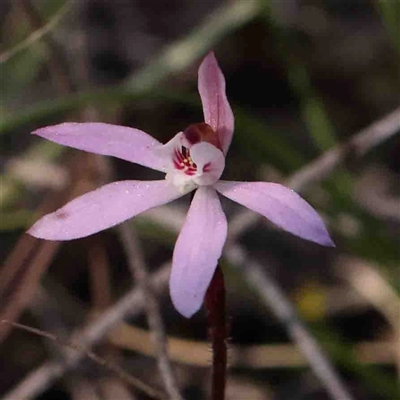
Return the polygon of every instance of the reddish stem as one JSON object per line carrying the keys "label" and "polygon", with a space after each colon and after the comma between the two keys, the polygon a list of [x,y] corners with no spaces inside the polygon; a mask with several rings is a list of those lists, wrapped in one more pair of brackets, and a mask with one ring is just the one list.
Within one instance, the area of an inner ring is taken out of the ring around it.
{"label": "reddish stem", "polygon": [[208,313],[209,334],[212,344],[213,359],[212,380],[212,389],[211,400],[224,400],[225,396],[225,391],[227,364],[227,342],[228,332],[225,310],[225,292],[224,277],[219,264],[216,269],[205,297],[205,303]]}

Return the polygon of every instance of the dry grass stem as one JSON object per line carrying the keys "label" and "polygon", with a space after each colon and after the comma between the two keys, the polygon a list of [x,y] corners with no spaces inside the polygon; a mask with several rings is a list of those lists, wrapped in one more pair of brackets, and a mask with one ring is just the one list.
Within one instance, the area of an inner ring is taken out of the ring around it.
{"label": "dry grass stem", "polygon": [[174,374],[167,352],[167,343],[165,330],[160,311],[159,305],[155,296],[149,283],[147,268],[145,264],[143,253],[134,230],[127,223],[123,223],[118,229],[131,272],[137,282],[138,286],[142,291],[145,299],[145,309],[147,316],[147,320],[152,333],[152,339],[155,345],[156,351],[156,357],[158,369],[166,392],[171,400],[182,400],[176,381]]}

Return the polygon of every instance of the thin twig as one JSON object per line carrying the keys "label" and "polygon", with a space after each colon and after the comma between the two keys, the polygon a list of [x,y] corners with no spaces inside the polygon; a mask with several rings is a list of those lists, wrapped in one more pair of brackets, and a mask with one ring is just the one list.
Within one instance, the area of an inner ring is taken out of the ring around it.
{"label": "thin twig", "polygon": [[[351,399],[341,383],[336,373],[317,343],[297,315],[296,311],[285,295],[280,289],[264,271],[262,267],[254,261],[249,261],[243,249],[235,243],[231,242],[225,246],[224,253],[233,265],[246,265],[243,272],[248,280],[259,293],[267,307],[271,308],[275,314],[283,324],[294,341],[298,346],[318,377],[330,393],[335,396],[333,398],[339,400]],[[179,231],[180,227],[179,221],[184,221],[184,214],[175,209],[173,214],[161,219],[162,223],[166,224],[170,229]],[[158,215],[153,212],[152,215]]]}
{"label": "thin twig", "polygon": [[[138,315],[142,312],[145,300],[142,293],[141,289],[135,287],[124,296],[114,305],[102,313],[100,317],[85,327],[75,335],[72,340],[84,349],[88,349],[100,341],[115,325],[128,316],[134,317]],[[61,363],[53,361],[47,361],[33,371],[14,388],[3,397],[3,400],[30,399],[41,393],[49,387],[54,381],[60,377],[67,371],[77,365],[86,355],[83,351],[78,350],[72,353]],[[170,264],[168,263],[151,276],[150,280],[152,288],[155,292],[159,292],[166,288],[170,273]]]}
{"label": "thin twig", "polygon": [[[58,341],[46,340],[44,346],[49,354],[50,358],[61,362],[71,349],[62,343],[68,336],[71,329],[71,324],[64,312],[60,312],[60,305],[48,291],[40,285],[36,288],[35,296],[29,303],[28,308],[38,321],[43,332],[50,332],[62,339]],[[66,388],[74,400],[101,400],[96,394],[96,390],[97,382],[91,376],[81,369],[77,369],[72,372],[63,378],[63,382]],[[119,379],[122,383],[121,376],[116,376],[115,379]],[[10,323],[10,327],[15,328],[14,324]]]}
{"label": "thin twig", "polygon": [[[63,94],[69,94],[74,92],[76,88],[71,75],[68,59],[62,48],[51,35],[42,37],[48,51],[48,67],[50,71],[50,75],[58,89],[59,92]],[[37,32],[43,29],[44,24],[41,16],[34,5],[31,2],[31,0],[19,0],[25,11],[33,28]],[[72,3],[66,2],[61,11],[63,11],[62,16],[69,9]]]}
{"label": "thin twig", "polygon": [[[29,303],[27,307],[34,316],[39,320],[40,324],[44,329],[44,331],[51,332],[62,338],[67,337],[70,326],[65,320],[63,314],[59,313],[57,308],[54,303],[52,296],[39,284],[36,289],[35,294]],[[52,358],[55,359],[62,360],[65,355],[64,349],[52,342],[46,342],[46,346]],[[12,328],[15,324],[9,324]]]}
{"label": "thin twig", "polygon": [[[31,237],[24,235],[17,244],[15,249],[25,253],[20,245],[27,243],[29,252],[23,255],[32,257],[22,259],[20,263],[15,264],[18,268],[17,272],[4,291],[6,295],[2,299],[2,307],[0,310],[0,317],[6,319],[17,319],[26,307],[26,305],[34,294],[41,277],[49,266],[53,258],[59,247],[59,242],[44,242]],[[0,332],[0,343],[8,336],[10,330],[10,326],[5,326]],[[6,274],[13,264],[6,263],[4,269]],[[16,260],[14,250],[10,259]],[[31,244],[36,248],[29,248]]]}
{"label": "thin twig", "polygon": [[362,157],[369,151],[395,134],[400,130],[400,107],[373,124],[357,133],[344,143],[334,147],[324,153],[318,158],[301,169],[290,177],[286,182],[287,186],[297,191],[305,189],[309,184],[319,182],[324,178],[345,159],[350,156]]}
{"label": "thin twig", "polygon": [[[41,277],[44,273],[52,261],[55,254],[60,246],[60,242],[39,240],[25,233],[21,236],[6,260],[4,266],[0,272],[0,319],[17,320],[34,293]],[[38,209],[39,214],[45,214],[55,208],[63,204],[70,199],[81,194],[84,189],[92,188],[88,183],[90,180],[88,168],[84,168],[88,155],[83,154],[76,157],[74,167],[80,172],[79,179],[75,180],[72,185],[66,187],[60,195],[55,197],[51,196],[43,202]],[[10,326],[4,326],[0,333],[0,342],[4,340],[8,334]]]}
{"label": "thin twig", "polygon": [[77,344],[62,339],[56,335],[39,329],[15,322],[1,319],[0,324],[9,324],[16,328],[44,337],[54,342],[79,352],[86,356],[96,363],[117,374],[121,378],[136,388],[142,391],[152,398],[162,399],[163,395],[140,380],[132,376],[116,364],[109,361],[99,356],[95,353]]}
{"label": "thin twig", "polygon": [[[299,350],[297,345],[289,343],[282,343],[250,345],[243,345],[231,343],[229,347],[229,367],[236,368],[264,369],[269,368],[302,368],[308,366],[308,361]],[[170,357],[173,361],[183,364],[210,369],[210,347],[209,342],[168,336],[168,344]],[[149,356],[155,356],[154,347],[147,330],[125,323],[121,323],[109,334],[109,339],[112,344],[122,349]],[[368,341],[355,343],[352,347],[358,363],[367,365],[371,364],[392,365],[396,363],[395,345],[389,340],[382,341]]]}
{"label": "thin twig", "polygon": [[88,266],[90,278],[90,285],[92,304],[92,313],[100,313],[112,304],[112,297],[110,283],[111,282],[110,273],[111,268],[107,250],[101,234],[93,235],[86,239]]}
{"label": "thin twig", "polygon": [[[9,259],[9,263],[4,272],[6,273],[5,283],[0,284],[0,296],[7,292],[9,293],[9,300],[6,304],[2,301],[6,306],[0,312],[2,318],[13,320],[18,318],[18,316],[23,310],[37,286],[40,278],[51,262],[55,253],[61,244],[57,242],[41,241],[28,235],[23,234],[14,249]],[[73,92],[75,88],[74,82],[70,73],[68,61],[63,50],[50,34],[44,37],[44,43],[49,53],[48,62],[48,66],[50,74],[57,86],[59,92],[64,94]],[[19,0],[19,3],[23,8],[35,32],[40,32],[44,25],[40,14],[30,0]],[[72,4],[72,0],[67,0],[57,14],[61,16],[69,9]],[[74,191],[68,190],[69,196],[81,190],[80,186],[83,180],[79,179],[72,187]],[[10,327],[5,325],[0,333],[0,342],[4,339],[8,333]],[[14,262],[19,268],[15,268]]]}
{"label": "thin twig", "polygon": [[165,330],[160,311],[159,305],[150,285],[149,285],[147,268],[145,264],[144,257],[134,231],[127,223],[123,223],[118,229],[124,249],[127,256],[129,266],[134,277],[137,281],[138,286],[142,291],[145,302],[145,309],[149,327],[152,333],[152,338],[155,345],[157,364],[164,387],[164,388],[170,399],[175,400],[182,400],[176,381],[172,367],[167,353],[166,336]]}
{"label": "thin twig", "polygon": [[[400,107],[391,112],[391,113],[350,137],[346,142],[335,147],[324,153],[319,157],[296,172],[284,182],[285,185],[299,192],[303,191],[309,185],[320,181],[324,179],[345,159],[351,155],[359,157],[364,155],[372,149],[388,139],[400,130]],[[229,236],[229,240],[235,240],[254,223],[258,221],[261,217],[252,211],[244,210],[234,217],[230,223]]]}
{"label": "thin twig", "polygon": [[241,269],[247,281],[258,294],[264,305],[272,310],[275,315],[285,327],[289,335],[299,348],[302,353],[307,359],[310,366],[325,388],[332,398],[336,400],[350,400],[352,397],[341,381],[337,373],[312,335],[301,320],[292,304],[278,286],[259,263],[249,258],[243,248],[238,245],[230,245],[226,252],[227,257],[231,263],[237,266],[245,266],[245,268]]}
{"label": "thin twig", "polygon": [[0,54],[0,64],[4,63],[13,57],[17,54],[30,46],[39,40],[53,29],[66,14],[69,10],[73,2],[70,0],[66,0],[64,4],[60,8],[49,20],[48,22],[33,32],[26,38],[22,41],[16,45]]}
{"label": "thin twig", "polygon": [[383,315],[392,327],[394,333],[393,337],[394,347],[394,352],[396,359],[397,375],[400,380],[400,302],[399,297],[394,289],[384,278],[379,271],[379,268],[368,263],[364,260],[356,258],[344,257],[343,256],[338,258],[335,270],[341,278],[348,281],[351,286]]}

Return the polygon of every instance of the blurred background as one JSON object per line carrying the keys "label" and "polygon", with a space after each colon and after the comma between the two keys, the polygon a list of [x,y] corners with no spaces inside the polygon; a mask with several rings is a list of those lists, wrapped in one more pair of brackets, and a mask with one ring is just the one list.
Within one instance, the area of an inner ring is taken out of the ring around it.
{"label": "blurred background", "polygon": [[[42,214],[55,210],[70,199],[114,179],[160,179],[159,173],[118,159],[105,158],[61,147],[29,134],[36,128],[67,121],[97,121],[136,127],[164,142],[192,123],[203,120],[197,88],[197,69],[206,52],[214,50],[226,79],[228,97],[235,115],[236,129],[223,178],[233,180],[263,180],[289,184],[316,208],[327,224],[337,246],[330,250],[289,235],[260,219],[253,219],[239,206],[223,198],[232,241],[246,253],[245,259],[227,255],[221,262],[226,281],[231,350],[227,400],[330,399],[329,393],[290,334],[290,323],[277,318],[274,302],[265,301],[250,276],[253,260],[290,301],[336,370],[339,378],[355,399],[396,399],[400,369],[400,268],[399,239],[400,213],[400,127],[399,99],[400,3],[396,0],[193,0],[18,0],[0,1],[1,156],[0,207],[1,260],[0,279],[0,319],[14,320],[55,334],[61,339],[71,339],[71,334],[99,318],[134,286],[119,231],[114,228],[84,239],[63,243],[38,241],[23,233]],[[203,309],[190,320],[183,319],[172,306],[164,276],[157,290],[177,381],[185,400],[208,398],[211,354],[207,339],[206,315]],[[104,335],[94,350],[153,388],[161,387],[146,319],[140,309]],[[84,358],[79,364],[30,394],[33,399],[145,399],[152,398],[100,365]],[[47,361],[62,364],[67,348],[62,344],[1,323],[0,392],[6,394]],[[171,259],[178,228],[191,200],[188,196],[172,204],[143,214],[128,223],[136,233],[137,244],[151,274]],[[333,148],[338,163],[325,171],[320,163],[305,180],[297,174]],[[365,135],[354,141],[354,135],[378,121],[372,141]]]}

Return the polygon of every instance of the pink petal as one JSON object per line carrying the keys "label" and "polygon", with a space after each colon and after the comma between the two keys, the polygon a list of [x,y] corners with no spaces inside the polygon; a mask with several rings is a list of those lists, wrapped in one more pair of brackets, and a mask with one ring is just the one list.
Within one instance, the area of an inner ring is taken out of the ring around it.
{"label": "pink petal", "polygon": [[226,154],[229,148],[231,142],[234,129],[234,117],[225,92],[225,80],[216,60],[214,53],[210,52],[205,58],[200,66],[198,74],[198,89],[201,97],[203,108],[205,122],[211,126],[218,135],[224,154]]}
{"label": "pink petal", "polygon": [[84,237],[95,233],[113,226],[153,207],[167,203],[182,196],[178,190],[164,181],[124,181],[114,182],[76,198],[58,210],[43,217],[31,227],[28,233],[35,237],[50,240],[69,240]]}
{"label": "pink petal", "polygon": [[322,220],[314,209],[309,204],[293,191],[281,185],[275,183],[255,182],[235,182],[219,181],[214,186],[219,192],[230,199],[239,203],[256,212],[261,214],[283,229],[293,234],[314,242],[327,246],[334,246]]}
{"label": "pink petal", "polygon": [[196,192],[188,213],[183,227],[177,240],[173,256],[173,262],[170,283],[170,291],[172,300],[175,307],[181,314],[188,318],[198,311],[202,304],[207,289],[209,285],[222,252],[222,249],[227,237],[227,223],[225,215],[222,210],[218,196],[212,187],[200,187]]}
{"label": "pink petal", "polygon": [[146,133],[137,129],[121,126],[102,123],[64,123],[58,125],[50,126],[39,129],[33,132],[33,133],[56,143],[63,145],[98,154],[112,156],[148,167],[156,170],[163,171],[162,161],[153,151],[153,147],[162,145],[158,141]]}

